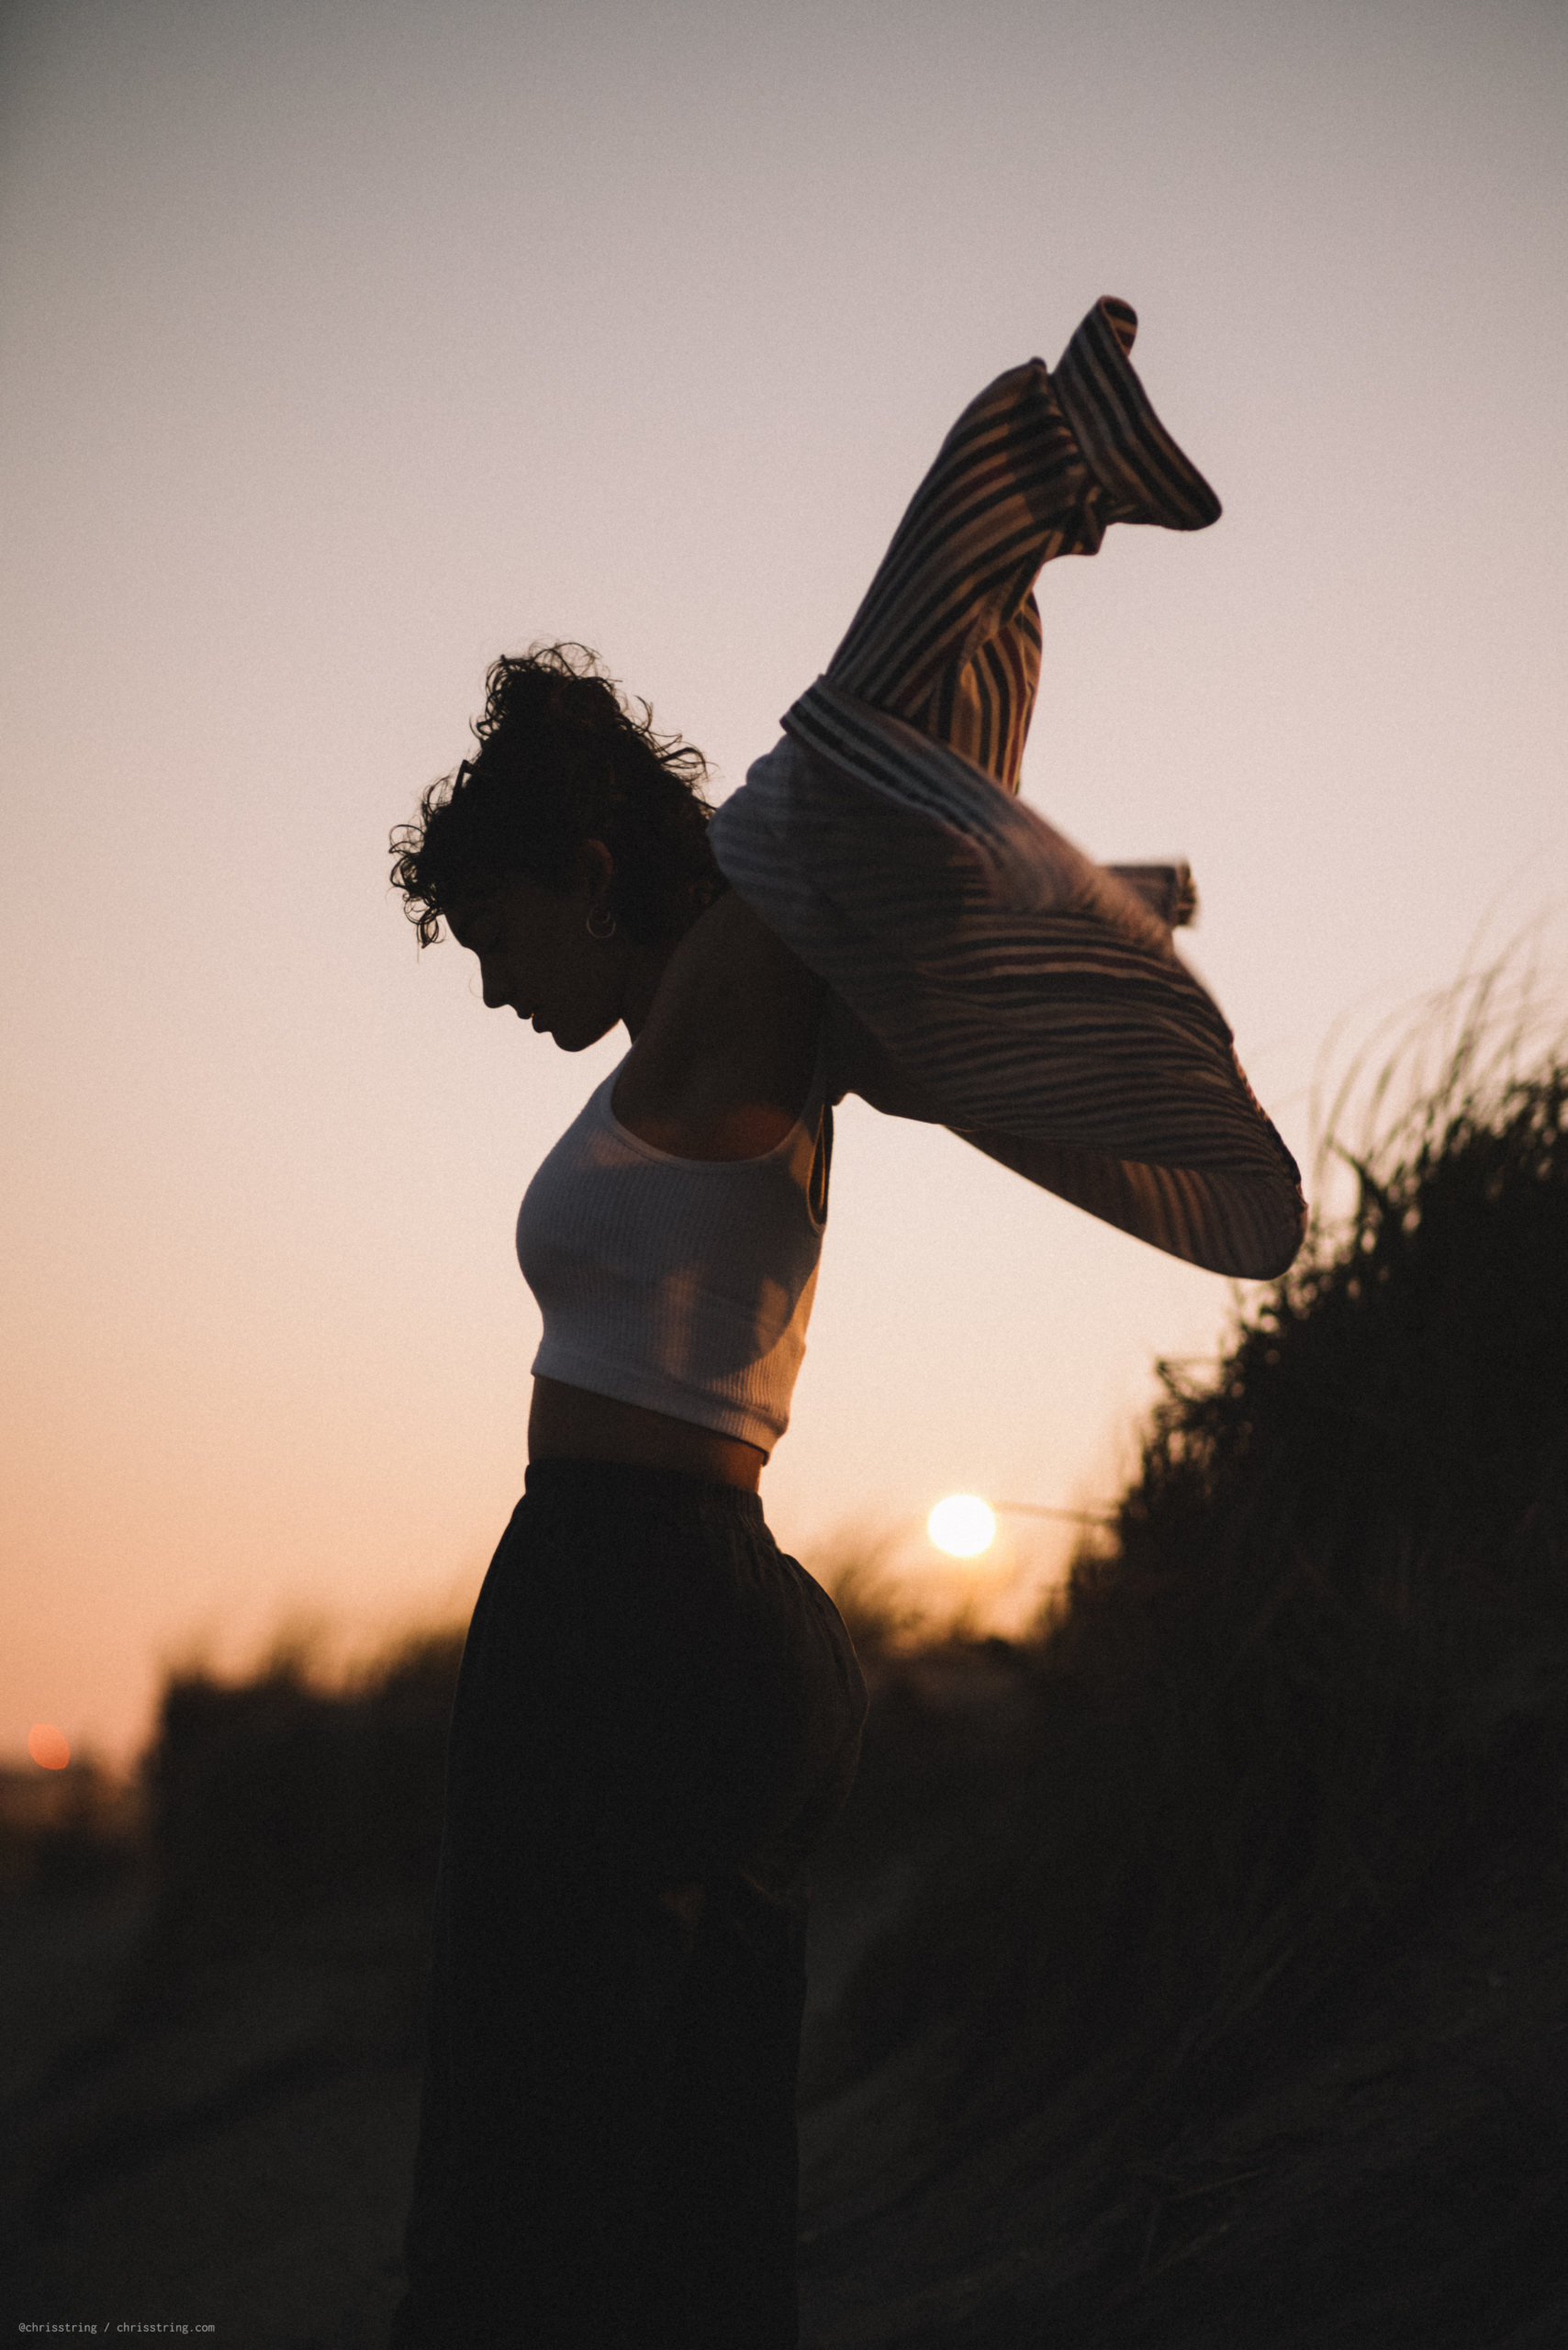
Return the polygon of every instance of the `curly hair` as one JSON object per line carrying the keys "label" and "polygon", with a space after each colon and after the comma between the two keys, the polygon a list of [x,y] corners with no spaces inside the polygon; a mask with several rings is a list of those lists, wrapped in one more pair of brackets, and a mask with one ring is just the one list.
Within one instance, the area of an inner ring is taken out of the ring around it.
{"label": "curly hair", "polygon": [[436,943],[442,912],[462,899],[485,896],[507,873],[523,874],[545,888],[566,890],[577,877],[582,845],[593,838],[605,843],[613,861],[612,905],[625,934],[641,945],[672,945],[726,886],[708,843],[707,762],[694,745],[655,733],[648,704],[631,705],[593,652],[578,643],[532,645],[525,655],[498,659],[487,671],[486,710],[474,727],[478,754],[423,792],[417,820],[392,832],[393,878],[423,946]]}

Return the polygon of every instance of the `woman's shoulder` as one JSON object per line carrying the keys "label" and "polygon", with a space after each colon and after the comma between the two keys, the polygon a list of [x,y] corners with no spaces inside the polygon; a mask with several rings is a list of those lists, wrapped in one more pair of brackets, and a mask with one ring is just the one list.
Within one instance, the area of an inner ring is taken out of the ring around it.
{"label": "woman's shoulder", "polygon": [[720,1158],[755,1158],[776,1147],[798,1120],[808,1097],[817,1057],[823,992],[823,984],[732,890],[706,910],[675,949],[648,1017],[621,1070],[614,1092],[614,1115],[642,1139],[680,1156]]}

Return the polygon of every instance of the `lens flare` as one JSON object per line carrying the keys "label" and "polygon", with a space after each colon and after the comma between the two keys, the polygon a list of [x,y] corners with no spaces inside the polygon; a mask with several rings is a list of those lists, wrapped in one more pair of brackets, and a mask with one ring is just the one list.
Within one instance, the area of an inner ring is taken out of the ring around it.
{"label": "lens flare", "polygon": [[32,1725],[28,1736],[28,1746],[30,1756],[37,1764],[47,1770],[60,1770],[67,1767],[71,1758],[70,1746],[64,1736],[51,1724],[40,1722]]}
{"label": "lens flare", "polygon": [[982,1498],[969,1494],[953,1494],[938,1502],[930,1512],[927,1523],[928,1535],[936,1547],[955,1558],[973,1558],[988,1549],[996,1536],[995,1516]]}

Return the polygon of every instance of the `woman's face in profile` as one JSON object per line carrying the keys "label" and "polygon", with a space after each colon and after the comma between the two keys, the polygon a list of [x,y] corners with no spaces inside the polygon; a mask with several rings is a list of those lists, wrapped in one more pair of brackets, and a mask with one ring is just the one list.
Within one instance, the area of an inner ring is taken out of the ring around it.
{"label": "woman's face in profile", "polygon": [[551,890],[524,875],[508,874],[487,895],[459,901],[444,911],[455,942],[477,957],[485,1005],[489,1009],[510,1008],[566,1051],[579,1051],[602,1037],[622,1015],[619,958],[587,933],[587,921],[593,901],[588,881],[564,891]]}

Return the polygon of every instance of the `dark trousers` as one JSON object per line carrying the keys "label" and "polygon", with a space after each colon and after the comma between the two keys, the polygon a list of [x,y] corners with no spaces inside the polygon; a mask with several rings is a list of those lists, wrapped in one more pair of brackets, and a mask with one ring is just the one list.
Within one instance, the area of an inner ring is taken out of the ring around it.
{"label": "dark trousers", "polygon": [[847,1633],[823,1589],[771,1540],[756,1495],[675,1473],[592,1462],[536,1462],[482,1588],[465,1650],[454,1711],[435,1922],[428,2066],[406,2251],[409,2289],[393,2323],[393,2350],[795,2350],[796,2083],[804,1986],[805,1859],[846,1800],[857,1762],[866,1694]]}

